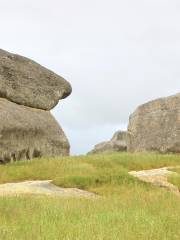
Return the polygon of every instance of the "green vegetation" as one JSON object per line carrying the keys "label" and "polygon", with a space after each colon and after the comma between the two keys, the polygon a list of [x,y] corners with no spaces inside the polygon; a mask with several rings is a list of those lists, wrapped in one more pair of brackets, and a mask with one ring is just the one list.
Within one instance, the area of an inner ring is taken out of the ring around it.
{"label": "green vegetation", "polygon": [[[31,161],[22,161],[6,165],[0,165],[0,183],[13,182],[27,180],[44,180],[51,179],[57,185],[65,187],[76,187],[96,192],[104,195],[108,191],[111,195],[111,188],[127,184],[141,184],[132,177],[128,175],[128,171],[146,169],[157,168],[167,166],[176,166],[180,164],[180,156],[176,155],[167,155],[145,154],[132,154],[123,153],[119,154],[99,155],[72,157],[58,158],[50,159],[52,158],[42,159],[35,159]],[[112,187],[107,187],[108,184]]]}
{"label": "green vegetation", "polygon": [[35,180],[52,179],[56,185],[67,187],[77,187],[98,193],[103,197],[95,199],[59,198],[40,196],[4,197],[0,197],[0,239],[7,240],[70,240],[167,240],[180,240],[180,198],[174,194],[163,189],[151,186],[150,184],[144,183],[128,175],[128,171],[180,165],[180,155],[131,154],[123,153],[121,154],[88,156],[48,159],[38,159],[26,162],[21,162],[0,166],[0,183],[11,182],[26,180]]}
{"label": "green vegetation", "polygon": [[170,176],[168,180],[170,182],[175,185],[180,189],[180,168],[174,168],[176,169],[171,170],[175,172],[175,174]]}

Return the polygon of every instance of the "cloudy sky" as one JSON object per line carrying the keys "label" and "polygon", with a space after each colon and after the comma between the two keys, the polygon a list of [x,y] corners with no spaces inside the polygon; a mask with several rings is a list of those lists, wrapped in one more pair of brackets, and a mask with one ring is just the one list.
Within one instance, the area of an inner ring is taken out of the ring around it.
{"label": "cloudy sky", "polygon": [[174,0],[12,0],[0,0],[0,48],[29,57],[33,59],[64,77],[72,84],[73,94],[68,98],[62,101],[52,112],[63,128],[71,143],[71,154],[77,154],[86,153],[98,142],[109,139],[116,130],[127,128],[129,114],[133,112],[138,105],[152,99],[177,93],[180,88],[180,0]]}

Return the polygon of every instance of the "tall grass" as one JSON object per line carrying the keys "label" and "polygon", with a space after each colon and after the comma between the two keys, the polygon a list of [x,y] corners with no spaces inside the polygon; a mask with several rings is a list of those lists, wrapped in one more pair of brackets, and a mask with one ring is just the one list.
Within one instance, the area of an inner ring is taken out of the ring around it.
{"label": "tall grass", "polygon": [[142,240],[180,240],[180,207],[179,198],[172,194],[162,190],[156,189],[149,191],[137,186],[134,190],[132,188],[128,189],[122,189],[118,194],[96,200],[88,199],[63,199],[39,197],[3,198],[0,199],[0,239],[5,240],[83,240]]}
{"label": "tall grass", "polygon": [[179,188],[180,191],[180,168],[176,168],[171,170],[175,172],[175,174],[169,176],[168,181],[170,182]]}
{"label": "tall grass", "polygon": [[0,197],[0,239],[5,240],[94,240],[180,240],[180,198],[172,193],[139,181],[131,176],[128,175],[128,171],[133,170],[156,168],[166,166],[175,166],[180,165],[180,156],[170,155],[140,154],[135,155],[123,153],[123,154],[72,157],[65,158],[45,159],[37,159],[27,162],[21,162],[0,166],[0,183],[28,180],[43,179],[52,179],[55,184],[66,187],[77,187],[96,192],[102,196],[96,199],[58,198],[38,196],[10,197]]}
{"label": "tall grass", "polygon": [[[28,180],[44,180],[51,179],[57,185],[65,187],[76,187],[93,191],[99,191],[104,195],[103,185],[109,191],[106,187],[106,185],[116,186],[122,184],[133,184],[139,182],[134,180],[134,178],[128,175],[128,171],[133,170],[156,168],[166,166],[173,166],[180,165],[180,156],[176,155],[167,155],[145,154],[132,154],[123,153],[119,154],[101,155],[58,158],[35,159],[31,161],[24,161],[2,166],[0,166],[0,183]],[[101,187],[103,191],[100,191]]]}

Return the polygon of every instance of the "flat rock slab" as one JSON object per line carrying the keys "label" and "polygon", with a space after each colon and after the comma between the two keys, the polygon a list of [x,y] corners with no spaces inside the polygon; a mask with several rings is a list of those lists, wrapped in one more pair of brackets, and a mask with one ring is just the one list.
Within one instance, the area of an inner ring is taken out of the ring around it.
{"label": "flat rock slab", "polygon": [[165,167],[163,168],[155,169],[139,171],[133,171],[129,172],[129,174],[145,182],[151,183],[156,186],[162,187],[174,192],[179,195],[180,195],[178,187],[168,182],[168,176],[172,174],[176,174],[176,173],[171,171],[171,169],[173,169],[176,167]]}
{"label": "flat rock slab", "polygon": [[12,183],[0,184],[0,196],[9,196],[29,194],[43,195],[63,197],[77,197],[88,198],[97,197],[97,195],[93,193],[75,188],[64,188],[58,187],[53,184],[51,180],[45,180],[41,181],[27,181],[16,183]]}

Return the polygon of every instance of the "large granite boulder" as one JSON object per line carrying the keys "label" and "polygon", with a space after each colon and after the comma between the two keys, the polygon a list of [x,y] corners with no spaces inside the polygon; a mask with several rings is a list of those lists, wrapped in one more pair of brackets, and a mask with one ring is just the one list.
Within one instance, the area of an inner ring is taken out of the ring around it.
{"label": "large granite boulder", "polygon": [[0,98],[0,161],[1,163],[5,163],[13,161],[29,159],[37,157],[50,156],[63,156],[69,154],[69,144],[67,139],[63,131],[51,114],[50,112],[20,105],[11,102],[5,99]]}
{"label": "large granite boulder", "polygon": [[69,155],[69,143],[63,131],[51,114],[48,110],[52,109],[57,104],[59,100],[68,96],[72,90],[70,84],[64,79],[33,61],[24,57],[0,50],[0,130],[0,163],[29,159],[37,157],[49,157]]}
{"label": "large granite boulder", "polygon": [[90,154],[109,153],[118,152],[127,151],[127,145],[126,141],[127,135],[126,131],[119,131],[115,133],[110,141],[100,143],[100,144],[95,145],[94,149],[87,154]]}
{"label": "large granite boulder", "polygon": [[147,103],[140,106],[130,117],[128,129],[127,145],[128,151],[132,152],[153,151],[163,153],[180,153],[180,93],[173,96],[158,99]]}
{"label": "large granite boulder", "polygon": [[31,107],[40,109],[49,110],[53,108],[57,104],[59,100],[64,98],[68,96],[71,92],[71,85],[64,79],[53,72],[43,67],[37,63],[27,58],[7,52],[3,50],[0,50],[0,97],[6,98],[10,101],[23,105]]}

